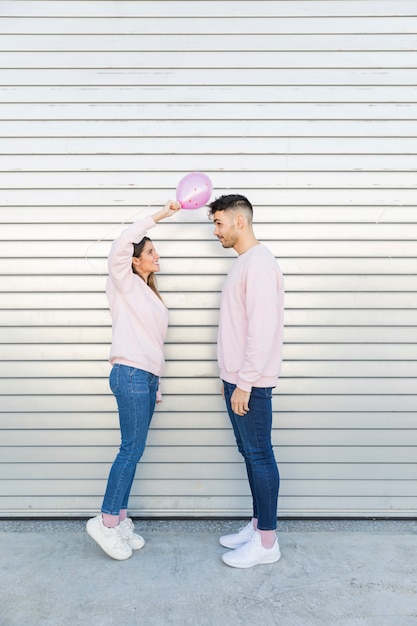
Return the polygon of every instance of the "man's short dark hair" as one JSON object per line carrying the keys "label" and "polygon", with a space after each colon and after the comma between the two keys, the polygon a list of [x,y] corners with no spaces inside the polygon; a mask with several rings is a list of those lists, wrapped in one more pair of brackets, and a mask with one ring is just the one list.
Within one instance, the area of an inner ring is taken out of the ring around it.
{"label": "man's short dark hair", "polygon": [[231,194],[229,195],[223,195],[216,199],[212,202],[207,205],[210,207],[209,215],[212,216],[218,211],[221,211],[245,209],[250,215],[251,220],[253,216],[253,206],[245,196],[237,194]]}

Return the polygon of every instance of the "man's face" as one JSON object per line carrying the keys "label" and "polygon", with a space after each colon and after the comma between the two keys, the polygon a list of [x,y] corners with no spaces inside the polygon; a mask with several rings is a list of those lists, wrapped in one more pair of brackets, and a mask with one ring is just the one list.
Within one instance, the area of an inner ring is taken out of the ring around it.
{"label": "man's face", "polygon": [[215,227],[214,234],[218,239],[224,248],[233,248],[237,242],[239,233],[236,227],[235,220],[236,216],[233,212],[223,211],[216,211],[213,216],[213,223]]}

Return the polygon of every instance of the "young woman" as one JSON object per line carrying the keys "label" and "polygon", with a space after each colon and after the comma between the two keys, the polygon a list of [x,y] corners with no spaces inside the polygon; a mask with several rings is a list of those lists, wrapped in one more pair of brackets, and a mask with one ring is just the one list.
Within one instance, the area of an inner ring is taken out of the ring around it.
{"label": "young woman", "polygon": [[132,550],[140,549],[145,543],[142,537],[135,533],[132,521],[127,515],[128,501],[137,465],[144,451],[148,431],[156,403],[160,401],[159,380],[164,368],[163,347],[168,325],[168,311],[159,294],[154,274],[159,271],[159,256],[146,233],[161,220],[175,214],[182,207],[178,202],[168,201],[162,210],[128,227],[112,245],[108,260],[109,274],[107,286],[107,295],[111,312],[113,333],[110,360],[112,367],[110,375],[110,386],[117,402],[121,435],[121,445],[110,471],[100,515],[88,520],[86,528],[88,533],[110,557],[123,561],[132,555]]}

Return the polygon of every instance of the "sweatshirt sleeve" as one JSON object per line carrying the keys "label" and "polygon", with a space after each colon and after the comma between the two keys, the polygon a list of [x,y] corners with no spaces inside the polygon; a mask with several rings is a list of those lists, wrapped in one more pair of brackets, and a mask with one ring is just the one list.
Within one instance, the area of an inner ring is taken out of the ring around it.
{"label": "sweatshirt sleeve", "polygon": [[149,229],[153,228],[156,224],[152,217],[148,216],[142,220],[136,222],[123,231],[119,237],[114,241],[111,247],[108,259],[108,266],[109,274],[120,291],[128,292],[131,288],[133,276],[132,267],[133,244],[141,241]]}
{"label": "sweatshirt sleeve", "polygon": [[245,297],[247,321],[247,340],[243,362],[239,373],[237,386],[242,390],[250,392],[255,382],[263,376],[269,375],[268,368],[271,358],[271,352],[282,337],[282,304],[283,292],[282,277],[278,269],[274,267],[272,263],[265,264],[258,259],[256,263],[251,263],[248,267],[245,286],[246,290]]}

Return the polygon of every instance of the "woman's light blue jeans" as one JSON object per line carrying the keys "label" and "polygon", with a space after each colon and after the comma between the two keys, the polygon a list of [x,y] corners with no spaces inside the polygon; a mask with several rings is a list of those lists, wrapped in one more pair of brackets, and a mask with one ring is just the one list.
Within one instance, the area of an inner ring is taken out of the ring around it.
{"label": "woman's light blue jeans", "polygon": [[144,451],[149,428],[155,407],[159,378],[151,373],[125,365],[115,364],[111,371],[109,379],[111,389],[117,401],[121,435],[121,443],[120,448],[111,468],[101,511],[111,515],[119,515],[120,510],[127,509],[130,493],[135,475],[137,465]]}
{"label": "woman's light blue jeans", "polygon": [[258,530],[275,530],[277,522],[277,509],[280,477],[271,442],[272,414],[272,388],[252,388],[249,403],[249,412],[243,416],[236,415],[231,408],[231,397],[236,385],[223,381],[225,401],[236,439],[238,449],[244,458],[253,502],[253,517],[258,519]]}

